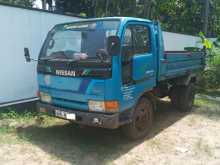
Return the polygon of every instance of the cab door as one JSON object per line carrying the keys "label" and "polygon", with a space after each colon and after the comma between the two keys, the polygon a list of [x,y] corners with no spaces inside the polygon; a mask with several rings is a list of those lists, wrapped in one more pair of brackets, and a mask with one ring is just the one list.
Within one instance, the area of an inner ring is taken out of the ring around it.
{"label": "cab door", "polygon": [[152,33],[153,28],[147,23],[140,22],[142,23],[130,23],[126,25],[122,39],[122,64],[121,62],[122,70],[122,91],[124,104],[127,109],[129,105],[133,105],[134,103],[142,93],[154,87],[156,83],[156,77],[155,70],[156,66],[153,48],[153,42]]}

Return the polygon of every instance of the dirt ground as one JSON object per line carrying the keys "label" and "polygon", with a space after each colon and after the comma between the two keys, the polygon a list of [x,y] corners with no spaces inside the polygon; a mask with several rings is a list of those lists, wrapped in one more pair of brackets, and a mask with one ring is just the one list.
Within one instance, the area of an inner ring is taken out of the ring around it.
{"label": "dirt ground", "polygon": [[[129,141],[121,134],[119,130],[108,130],[92,128],[80,128],[73,124],[57,119],[47,117],[42,121],[33,117],[25,120],[9,119],[0,122],[0,165],[61,165],[78,164],[82,165],[105,164],[131,165],[135,164],[160,165],[220,165],[220,102],[217,100],[210,100],[199,96],[195,104],[194,111],[190,113],[181,113],[173,109],[168,102],[162,102],[155,115],[155,123],[150,134],[145,139],[133,142]],[[9,124],[1,124],[3,122]]]}

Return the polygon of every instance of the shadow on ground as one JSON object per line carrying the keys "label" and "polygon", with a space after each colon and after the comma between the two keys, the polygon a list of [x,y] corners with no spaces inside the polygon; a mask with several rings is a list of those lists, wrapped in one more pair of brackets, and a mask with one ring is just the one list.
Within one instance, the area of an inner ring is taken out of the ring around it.
{"label": "shadow on ground", "polygon": [[215,120],[220,120],[220,92],[218,95],[218,91],[214,91],[215,95],[214,94],[212,95],[201,94],[197,95],[197,103],[200,105],[196,107],[198,108],[198,109],[192,113],[195,114],[200,115],[207,118]]}
{"label": "shadow on ground", "polygon": [[181,113],[172,109],[169,103],[165,102],[161,102],[158,110],[155,115],[155,123],[153,128],[149,136],[142,140],[132,142],[126,139],[120,132],[120,130],[109,130],[93,128],[81,128],[71,123],[63,125],[56,125],[49,127],[42,127],[32,126],[24,128],[18,131],[18,135],[33,144],[36,145],[49,154],[72,164],[105,164],[114,160],[130,151],[131,149],[147,140],[152,138],[188,114],[186,113]]}

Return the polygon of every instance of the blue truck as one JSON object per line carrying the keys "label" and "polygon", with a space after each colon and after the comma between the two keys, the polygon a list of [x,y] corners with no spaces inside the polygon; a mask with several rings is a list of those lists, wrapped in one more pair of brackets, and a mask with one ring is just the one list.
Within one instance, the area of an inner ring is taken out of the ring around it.
{"label": "blue truck", "polygon": [[[40,52],[37,69],[38,74],[39,92],[40,101],[38,102],[39,111],[47,113],[50,115],[72,121],[79,124],[112,129],[121,128],[127,137],[131,139],[138,139],[147,135],[153,123],[154,113],[156,109],[156,98],[170,97],[172,105],[181,111],[190,111],[193,105],[195,94],[195,83],[199,72],[202,71],[205,65],[205,55],[204,51],[165,51],[162,32],[159,23],[145,19],[134,18],[130,17],[108,17],[104,18],[99,18],[82,20],[57,25],[49,32]],[[25,48],[25,56],[27,61],[31,60],[28,48]]]}

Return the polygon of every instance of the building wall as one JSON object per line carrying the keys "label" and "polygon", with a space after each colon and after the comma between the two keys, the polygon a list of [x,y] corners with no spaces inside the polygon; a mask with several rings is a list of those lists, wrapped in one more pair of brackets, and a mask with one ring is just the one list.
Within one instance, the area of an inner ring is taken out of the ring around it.
{"label": "building wall", "polygon": [[163,32],[164,44],[165,50],[168,51],[183,51],[185,47],[198,47],[202,48],[202,44],[200,43],[201,39],[199,37],[188,35],[175,33],[167,32]]}
{"label": "building wall", "polygon": [[48,32],[55,24],[73,21],[79,19],[79,18],[68,16],[49,13],[35,10],[31,10],[27,9],[0,5],[0,70],[0,107],[5,103],[17,101],[22,101],[26,99],[35,98],[37,89],[36,74],[36,62],[26,63],[24,56],[24,47],[28,47],[32,58],[37,59],[40,49],[46,36]]}

